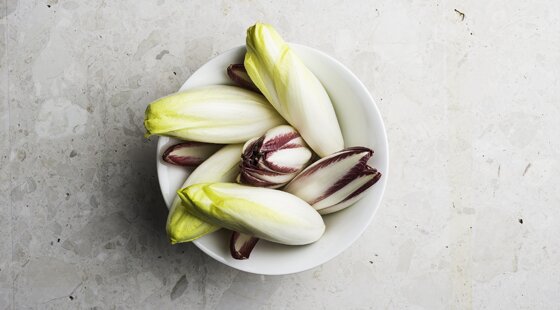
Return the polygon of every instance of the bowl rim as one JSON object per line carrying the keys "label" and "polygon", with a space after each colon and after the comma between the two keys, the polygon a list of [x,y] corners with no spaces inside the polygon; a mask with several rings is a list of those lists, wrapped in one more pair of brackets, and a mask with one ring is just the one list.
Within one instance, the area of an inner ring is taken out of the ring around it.
{"label": "bowl rim", "polygon": [[[371,93],[362,82],[354,73],[338,60],[326,53],[317,49],[304,45],[290,42],[289,45],[299,49],[310,50],[311,52],[319,54],[335,64],[353,79],[353,83],[366,95],[370,103],[363,106],[367,109],[374,109],[367,112],[379,115],[382,141],[380,141],[385,147],[386,153],[385,164],[385,168],[380,182],[376,183],[376,187],[380,187],[379,201],[363,226],[349,241],[347,246],[335,251],[332,255],[315,260],[313,264],[310,264],[302,269],[293,270],[289,272],[257,272],[241,266],[232,266],[218,255],[208,248],[198,240],[191,241],[206,254],[216,260],[232,268],[249,273],[261,275],[284,275],[293,274],[309,270],[320,266],[340,255],[343,252],[347,250],[364,234],[365,230],[369,227],[379,208],[383,200],[387,184],[390,167],[389,162],[390,153],[386,128],[380,111]],[[184,90],[186,85],[192,77],[196,75],[205,65],[213,60],[226,54],[235,52],[241,49],[246,49],[246,45],[244,44],[223,51],[209,59],[190,75],[181,86],[178,91]],[[157,168],[158,182],[162,196],[164,196],[160,176],[160,166],[158,150],[160,149],[161,137],[158,137],[158,142],[156,150],[156,164]],[[169,205],[165,204],[169,210]]]}

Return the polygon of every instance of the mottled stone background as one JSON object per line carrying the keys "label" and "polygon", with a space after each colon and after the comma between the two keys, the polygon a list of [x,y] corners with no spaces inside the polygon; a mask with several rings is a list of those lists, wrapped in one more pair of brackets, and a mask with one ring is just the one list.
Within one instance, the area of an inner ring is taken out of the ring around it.
{"label": "mottled stone background", "polygon": [[[440,1],[392,0],[356,1],[216,1],[131,1],[2,0],[0,4],[0,236],[0,308],[13,309],[368,309],[475,309],[556,308],[560,301],[560,98],[560,2],[552,0]],[[391,168],[386,196],[370,228],[349,250],[321,267],[299,274],[271,277],[242,273],[214,261],[192,245],[169,246],[163,229],[167,211],[160,195],[155,168],[155,140],[144,140],[142,124],[144,109],[150,101],[174,91],[203,63],[220,53],[244,42],[245,29],[257,20],[274,24],[287,40],[321,49],[350,67],[373,93],[387,125],[391,154]]]}

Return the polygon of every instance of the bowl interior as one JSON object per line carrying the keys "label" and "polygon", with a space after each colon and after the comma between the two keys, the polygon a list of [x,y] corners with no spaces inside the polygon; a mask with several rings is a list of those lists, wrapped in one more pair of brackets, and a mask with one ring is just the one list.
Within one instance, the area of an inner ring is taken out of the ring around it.
{"label": "bowl interior", "polygon": [[[303,271],[317,266],[333,258],[349,247],[364,231],[370,223],[381,200],[386,184],[388,172],[388,154],[386,133],[380,113],[368,91],[352,73],[340,63],[324,53],[302,45],[290,44],[308,67],[324,85],[334,105],[342,130],[346,147],[359,145],[371,147],[375,152],[369,163],[383,174],[381,180],[370,189],[364,198],[349,208],[324,217],[326,230],[322,238],[313,244],[302,246],[286,246],[261,240],[252,252],[250,259],[241,261],[233,259],[229,252],[229,231],[221,230],[194,241],[195,245],[215,259],[236,269],[259,274],[286,274]],[[227,65],[234,63],[242,63],[245,52],[245,46],[241,46],[225,52],[206,63],[187,80],[180,90],[211,84],[231,84],[226,73]],[[157,149],[157,164],[160,187],[167,206],[170,206],[175,194],[191,171],[169,165],[162,161],[161,156],[167,147],[180,141],[169,137],[159,137]]]}

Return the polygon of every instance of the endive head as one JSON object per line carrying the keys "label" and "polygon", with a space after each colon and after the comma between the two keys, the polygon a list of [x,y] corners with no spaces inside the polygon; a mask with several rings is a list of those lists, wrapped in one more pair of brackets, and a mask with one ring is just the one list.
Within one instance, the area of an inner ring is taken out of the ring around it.
{"label": "endive head", "polygon": [[194,205],[193,214],[209,223],[271,241],[291,245],[299,245],[311,243],[319,239],[323,233],[325,228],[322,218],[311,206],[301,199],[291,194],[278,190],[241,185],[233,183],[205,183],[201,184],[195,184],[178,191],[178,194],[184,202]]}
{"label": "endive head", "polygon": [[151,103],[146,110],[144,123],[148,136],[156,134],[175,137],[185,140],[212,143],[226,144],[233,143],[242,143],[253,137],[261,135],[269,129],[285,122],[263,96],[252,91],[238,87],[223,85],[213,85],[190,89],[186,91],[173,94],[157,100]]}
{"label": "endive head", "polygon": [[365,147],[350,147],[319,160],[308,167],[297,176],[286,186],[285,191],[289,192],[301,198],[313,206],[319,213],[324,214],[332,213],[348,207],[364,196],[367,189],[377,182],[381,178],[381,173],[367,164],[368,160],[373,154],[373,150]]}
{"label": "endive head", "polygon": [[343,149],[344,141],[335,111],[327,92],[317,77],[306,66],[300,58],[270,25],[258,23],[248,29],[246,42],[247,52],[245,56],[244,65],[247,72],[252,81],[261,92],[284,119],[298,131],[306,142],[319,156],[323,157]]}
{"label": "endive head", "polygon": [[267,131],[263,136],[249,140],[243,147],[242,159],[240,169],[240,174],[237,180],[239,183],[262,187],[277,188],[283,186],[292,179],[307,165],[311,158],[312,153],[297,131],[293,127],[286,125],[281,125]]}

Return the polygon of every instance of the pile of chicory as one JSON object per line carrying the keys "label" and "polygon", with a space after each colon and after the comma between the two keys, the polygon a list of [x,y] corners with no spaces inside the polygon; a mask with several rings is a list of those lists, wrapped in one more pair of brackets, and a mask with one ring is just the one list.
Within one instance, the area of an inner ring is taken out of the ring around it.
{"label": "pile of chicory", "polygon": [[172,243],[188,242],[222,228],[232,230],[230,248],[232,256],[237,259],[247,259],[259,239],[290,245],[302,245],[316,242],[323,234],[326,228],[321,216],[349,207],[362,197],[368,189],[380,179],[381,173],[367,164],[374,151],[364,146],[344,147],[344,141],[334,108],[328,95],[321,83],[273,28],[269,25],[257,23],[247,30],[247,51],[243,64],[232,64],[227,69],[227,73],[236,86],[216,85],[195,88],[169,95],[153,102],[147,107],[144,124],[148,135],[161,135],[186,140],[169,148],[161,155],[168,164],[196,167],[178,191],[170,209],[166,229]]}

